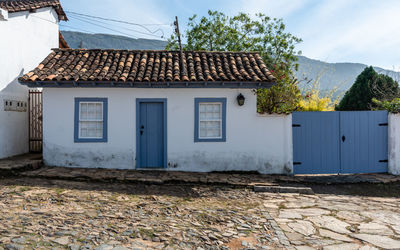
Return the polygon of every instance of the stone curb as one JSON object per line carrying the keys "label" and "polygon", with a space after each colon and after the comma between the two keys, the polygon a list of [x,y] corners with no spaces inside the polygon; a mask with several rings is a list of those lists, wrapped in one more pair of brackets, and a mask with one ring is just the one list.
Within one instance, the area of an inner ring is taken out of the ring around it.
{"label": "stone curb", "polygon": [[309,187],[299,187],[281,186],[254,186],[254,191],[257,192],[263,192],[282,193],[294,193],[305,194],[314,195],[314,194],[313,190]]}

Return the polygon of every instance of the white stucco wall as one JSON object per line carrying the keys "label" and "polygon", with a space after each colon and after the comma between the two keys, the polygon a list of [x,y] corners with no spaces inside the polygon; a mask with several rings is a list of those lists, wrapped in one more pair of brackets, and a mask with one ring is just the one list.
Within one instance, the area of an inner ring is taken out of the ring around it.
{"label": "white stucco wall", "polygon": [[18,77],[34,68],[50,53],[51,49],[58,47],[58,17],[53,8],[42,8],[33,13],[27,11],[14,13],[9,13],[2,11],[7,20],[0,20],[0,121],[0,159],[11,156],[24,153],[28,151],[28,112],[20,112],[4,111],[4,100],[22,101],[26,102],[28,98],[28,88],[19,84],[17,80]]}
{"label": "white stucco wall", "polygon": [[388,128],[388,144],[389,142],[388,148],[389,152],[388,173],[396,175],[400,175],[400,114],[394,114],[390,113],[389,115],[388,122],[389,127]]}
{"label": "white stucco wall", "polygon": [[[44,113],[44,160],[47,165],[54,166],[131,169],[135,169],[136,139],[136,98],[167,98],[167,140],[168,170],[189,171],[257,171],[261,173],[270,173],[285,174],[292,173],[292,148],[291,115],[273,115],[261,116],[256,113],[256,97],[252,90],[240,89],[131,89],[106,88],[45,88],[43,93]],[[74,143],[74,97],[108,97],[108,143]],[[194,101],[196,97],[227,97],[226,142],[194,142]],[[240,92],[247,98],[244,106],[238,106],[236,98]]]}

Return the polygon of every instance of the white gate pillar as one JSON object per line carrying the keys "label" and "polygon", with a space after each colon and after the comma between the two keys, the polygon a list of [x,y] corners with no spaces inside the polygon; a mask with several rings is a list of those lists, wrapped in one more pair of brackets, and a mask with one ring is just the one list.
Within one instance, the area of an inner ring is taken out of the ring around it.
{"label": "white gate pillar", "polygon": [[388,152],[389,156],[388,163],[388,172],[391,174],[396,175],[400,175],[400,114],[397,114],[389,113],[388,122]]}

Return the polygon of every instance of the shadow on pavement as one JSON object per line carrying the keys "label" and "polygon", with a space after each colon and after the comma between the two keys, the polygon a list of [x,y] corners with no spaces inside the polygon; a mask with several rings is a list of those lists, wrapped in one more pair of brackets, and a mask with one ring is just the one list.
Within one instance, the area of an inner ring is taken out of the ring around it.
{"label": "shadow on pavement", "polygon": [[400,198],[400,182],[394,182],[390,183],[385,183],[387,184],[379,183],[366,183],[344,184],[333,184],[329,185],[319,184],[308,184],[307,186],[312,188],[315,194],[320,194],[343,195],[363,196],[370,197],[387,197]]}
{"label": "shadow on pavement", "polygon": [[[194,198],[204,196],[207,194],[212,194],[213,190],[218,190],[231,189],[232,186],[213,185],[197,184],[199,185],[185,184],[144,184],[142,183],[96,182],[61,180],[56,180],[39,178],[19,177],[9,177],[7,178],[0,179],[0,188],[4,188],[8,186],[26,186],[47,188],[66,189],[72,189],[86,191],[104,191],[132,195],[150,195],[161,196],[165,195],[170,196]],[[209,192],[204,193],[199,191],[200,188],[206,188]]]}

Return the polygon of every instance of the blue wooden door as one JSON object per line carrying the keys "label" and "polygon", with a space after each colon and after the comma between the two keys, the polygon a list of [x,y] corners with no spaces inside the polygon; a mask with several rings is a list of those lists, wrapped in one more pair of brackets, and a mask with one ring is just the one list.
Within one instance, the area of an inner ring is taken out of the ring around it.
{"label": "blue wooden door", "polygon": [[166,103],[162,102],[143,99],[137,102],[138,106],[137,127],[138,125],[137,132],[138,145],[137,160],[139,168],[160,168],[165,167],[166,159],[166,116],[165,107]]}
{"label": "blue wooden door", "polygon": [[374,173],[387,172],[388,148],[388,136],[387,132],[388,116],[387,111],[360,111],[354,112],[351,111],[347,112],[340,112],[340,132],[341,136],[340,140],[341,146],[341,173]]}
{"label": "blue wooden door", "polygon": [[293,166],[295,174],[319,174],[338,173],[340,169],[339,127],[339,112],[295,112],[292,114],[293,124]]}

